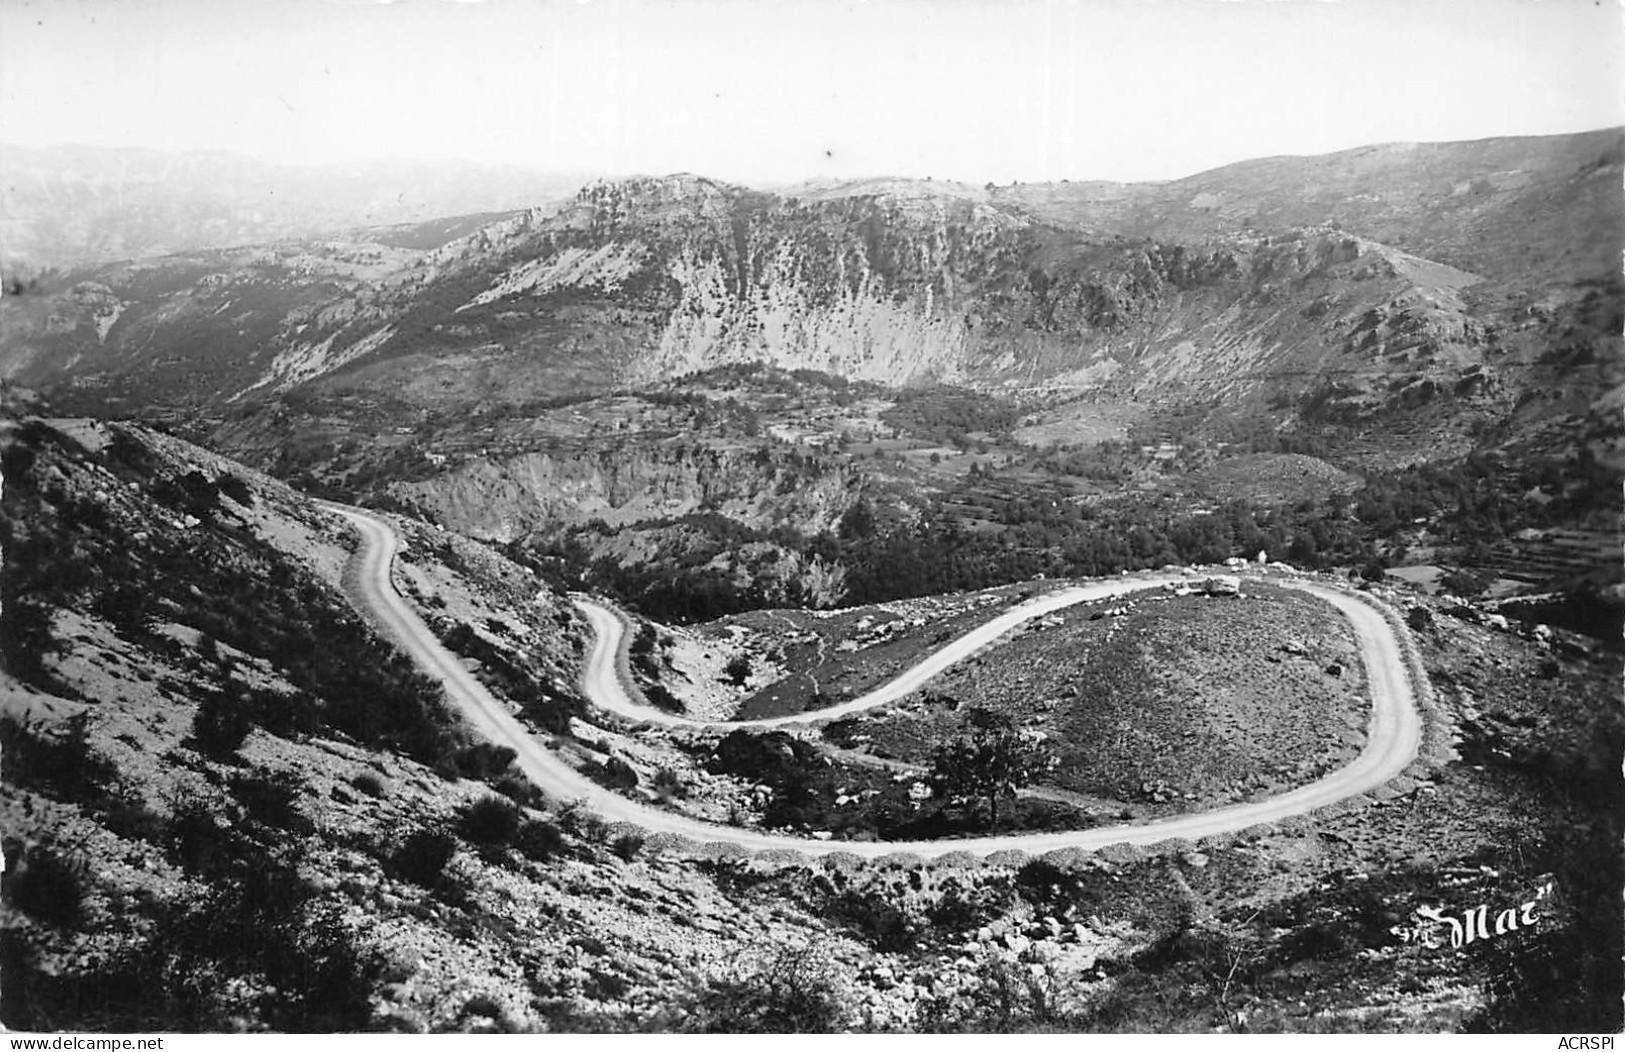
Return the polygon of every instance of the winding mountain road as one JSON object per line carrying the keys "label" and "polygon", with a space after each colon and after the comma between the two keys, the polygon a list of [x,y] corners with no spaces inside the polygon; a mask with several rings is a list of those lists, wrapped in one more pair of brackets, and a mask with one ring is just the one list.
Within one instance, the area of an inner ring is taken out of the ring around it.
{"label": "winding mountain road", "polygon": [[[327,504],[354,525],[363,541],[350,572],[354,597],[427,673],[443,681],[448,698],[481,734],[516,751],[516,764],[542,789],[560,800],[581,799],[607,821],[633,823],[653,833],[670,833],[702,843],[725,842],[753,851],[792,850],[814,855],[838,851],[871,858],[902,852],[931,857],[957,851],[981,855],[1015,849],[1035,854],[1062,848],[1096,849],[1122,843],[1145,845],[1172,838],[1196,839],[1301,815],[1377,788],[1403,771],[1418,756],[1422,726],[1399,641],[1379,611],[1343,592],[1303,581],[1290,584],[1335,606],[1353,624],[1366,670],[1373,705],[1365,747],[1352,763],[1308,785],[1268,799],[1151,821],[1074,831],[1012,834],[933,841],[826,841],[740,829],[677,815],[634,801],[587,779],[539,741],[444,647],[392,586],[391,570],[400,539],[385,521],[353,508]],[[833,708],[778,718],[726,724],[729,729],[818,722],[894,701],[1023,622],[1083,601],[1159,586],[1178,577],[1164,575],[1102,582],[1054,592],[1011,609],[948,644],[877,690]],[[619,617],[599,604],[576,598],[597,636],[581,682],[592,703],[639,721],[670,725],[715,726],[635,704],[626,694],[619,674],[624,627]]]}

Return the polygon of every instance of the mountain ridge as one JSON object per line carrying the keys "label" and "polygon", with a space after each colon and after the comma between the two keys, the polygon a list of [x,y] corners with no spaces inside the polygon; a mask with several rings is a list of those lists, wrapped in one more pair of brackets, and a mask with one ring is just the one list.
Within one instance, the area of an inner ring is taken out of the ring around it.
{"label": "mountain ridge", "polygon": [[[1625,236],[1619,200],[1600,191],[1622,169],[1618,132],[1362,150],[1309,159],[1263,159],[1136,191],[1104,184],[989,187],[884,179],[764,192],[691,173],[588,182],[566,204],[434,225],[431,231],[278,243],[83,268],[0,303],[0,376],[42,390],[74,411],[183,413],[217,422],[242,407],[297,398],[332,405],[360,397],[415,414],[654,385],[726,365],[756,362],[894,386],[942,381],[992,391],[1050,390],[1099,398],[1281,410],[1283,427],[1382,418],[1431,406],[1441,427],[1461,436],[1488,420],[1511,421],[1578,410],[1578,387],[1552,377],[1612,377],[1619,334],[1617,251]],[[1433,159],[1398,183],[1378,185],[1341,221],[1315,203],[1421,152]],[[1332,187],[1307,204],[1282,190],[1281,171]],[[1111,197],[1092,213],[1079,199]],[[1490,179],[1513,163],[1521,175]]]}

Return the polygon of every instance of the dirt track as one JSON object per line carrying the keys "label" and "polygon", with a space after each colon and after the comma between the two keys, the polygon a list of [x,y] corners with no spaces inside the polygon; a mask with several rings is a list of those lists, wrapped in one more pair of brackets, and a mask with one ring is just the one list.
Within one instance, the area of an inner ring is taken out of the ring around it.
{"label": "dirt track", "polygon": [[[1311,784],[1265,800],[1147,822],[1072,831],[912,842],[830,841],[762,833],[703,822],[637,803],[584,777],[545,747],[448,652],[394,589],[389,577],[399,538],[386,522],[357,510],[328,505],[354,523],[363,540],[354,577],[358,599],[425,670],[443,681],[448,696],[468,721],[491,740],[515,749],[518,765],[540,787],[560,800],[581,799],[607,820],[633,823],[653,833],[670,833],[700,842],[726,842],[751,850],[789,849],[812,855],[838,851],[872,858],[903,852],[929,857],[952,852],[989,853],[1013,849],[1036,854],[1062,848],[1096,849],[1117,843],[1149,844],[1171,838],[1197,839],[1303,814],[1377,788],[1399,774],[1416,756],[1421,741],[1421,723],[1400,645],[1381,612],[1341,591],[1303,582],[1291,584],[1335,606],[1353,625],[1367,670],[1373,705],[1365,747],[1352,763]],[[1162,575],[1103,582],[1055,592],[1010,610],[949,643],[890,682],[864,696],[827,710],[727,726],[765,727],[826,720],[896,700],[1025,620],[1086,600],[1162,585],[1175,577]],[[700,722],[635,705],[626,694],[618,672],[624,629],[619,618],[599,604],[577,599],[598,635],[584,672],[583,687],[592,703],[637,720],[687,726]]]}

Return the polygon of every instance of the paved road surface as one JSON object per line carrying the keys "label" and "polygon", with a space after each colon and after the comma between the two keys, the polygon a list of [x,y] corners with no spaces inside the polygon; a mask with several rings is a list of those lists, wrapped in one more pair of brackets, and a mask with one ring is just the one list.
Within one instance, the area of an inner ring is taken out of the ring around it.
{"label": "paved road surface", "polygon": [[[936,841],[890,842],[828,841],[756,832],[698,821],[639,803],[586,779],[540,742],[450,654],[396,592],[389,577],[399,538],[383,520],[354,509],[328,505],[354,523],[362,538],[356,586],[358,599],[425,671],[441,680],[452,703],[482,735],[516,750],[516,762],[539,787],[562,800],[581,799],[606,820],[632,822],[653,833],[671,833],[702,842],[729,842],[750,850],[791,849],[814,855],[838,850],[870,858],[904,851],[928,857],[959,851],[983,854],[1012,849],[1036,854],[1065,847],[1096,849],[1117,843],[1149,844],[1173,837],[1195,839],[1295,816],[1377,788],[1401,772],[1416,757],[1421,737],[1421,724],[1399,642],[1379,611],[1343,592],[1302,581],[1293,585],[1334,605],[1353,625],[1367,670],[1373,706],[1366,745],[1355,761],[1311,784],[1269,799],[1151,821],[1065,832],[1011,834]],[[1001,614],[985,625],[953,641],[881,688],[830,710],[728,726],[769,726],[828,719],[895,700],[1023,621],[1085,600],[1161,585],[1166,576],[1111,581],[1055,592]],[[598,635],[582,683],[592,703],[648,722],[694,723],[631,703],[617,674],[623,629],[620,619],[600,605],[578,599]]]}

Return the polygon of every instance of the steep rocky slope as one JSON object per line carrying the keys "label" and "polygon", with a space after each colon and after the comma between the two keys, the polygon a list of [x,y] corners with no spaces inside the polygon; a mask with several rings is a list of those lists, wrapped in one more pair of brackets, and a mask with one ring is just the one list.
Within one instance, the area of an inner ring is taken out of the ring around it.
{"label": "steep rocky slope", "polygon": [[545,526],[574,525],[596,519],[613,527],[662,518],[680,518],[703,511],[713,512],[757,528],[770,528],[779,522],[798,522],[813,533],[830,528],[850,505],[857,476],[833,471],[811,479],[789,469],[784,457],[764,456],[753,447],[722,449],[700,442],[676,440],[650,446],[559,454],[535,451],[497,460],[475,459],[459,470],[422,482],[403,482],[390,486],[389,494],[434,521],[469,535],[508,543]]}

